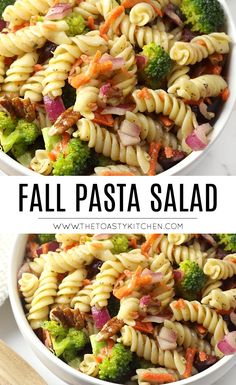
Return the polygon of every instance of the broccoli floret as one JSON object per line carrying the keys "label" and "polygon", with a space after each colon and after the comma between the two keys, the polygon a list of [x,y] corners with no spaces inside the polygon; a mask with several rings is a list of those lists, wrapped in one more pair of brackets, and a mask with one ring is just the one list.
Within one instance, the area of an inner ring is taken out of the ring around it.
{"label": "broccoli floret", "polygon": [[71,328],[67,329],[65,328],[55,321],[48,321],[43,323],[42,328],[47,330],[50,334],[52,339],[53,349],[57,357],[63,358],[66,362],[70,362],[75,359],[78,354],[78,352],[82,350],[89,341],[88,337],[84,331],[75,329],[76,328]]}
{"label": "broccoli floret", "polygon": [[60,153],[57,159],[53,165],[53,175],[59,176],[68,175],[84,175],[86,168],[90,167],[91,159],[91,151],[87,145],[83,143],[77,138],[72,138],[69,142],[64,153]]}
{"label": "broccoli floret", "polygon": [[78,35],[79,35],[85,32],[87,25],[86,27],[86,23],[83,17],[79,14],[75,12],[74,12],[65,18],[66,23],[67,23],[69,28],[66,32],[68,36],[72,37]]}
{"label": "broccoli floret", "polygon": [[109,355],[104,358],[101,364],[99,364],[99,378],[103,380],[113,382],[117,382],[121,381],[124,376],[129,373],[132,360],[132,352],[128,350],[120,343],[116,343],[112,349]]}
{"label": "broccoli floret", "polygon": [[141,55],[147,57],[147,62],[141,69],[139,75],[141,79],[145,82],[145,84],[153,88],[157,88],[160,86],[161,82],[166,76],[170,72],[172,65],[172,61],[168,53],[160,46],[153,42],[144,46]]}
{"label": "broccoli floret", "polygon": [[1,0],[0,5],[0,19],[2,16],[2,14],[5,9],[8,5],[11,5],[15,3],[15,0]]}
{"label": "broccoli floret", "polygon": [[0,112],[0,134],[1,136],[4,132],[5,135],[9,135],[15,129],[17,122],[4,112]]}
{"label": "broccoli floret", "polygon": [[62,339],[66,337],[67,333],[67,329],[66,329],[59,323],[55,321],[44,321],[42,324],[42,328],[46,330],[50,333],[51,337],[57,338],[61,338]]}
{"label": "broccoli floret", "polygon": [[186,24],[191,26],[191,31],[207,34],[218,31],[224,24],[225,18],[223,9],[221,5],[218,0],[183,0],[181,6],[181,10],[186,19]]}
{"label": "broccoli floret", "polygon": [[196,262],[187,259],[180,263],[180,270],[183,274],[183,278],[177,283],[176,288],[179,295],[183,298],[190,301],[197,299],[199,293],[204,286],[206,282],[207,278],[203,271]]}
{"label": "broccoli floret", "polygon": [[127,251],[129,247],[129,242],[127,236],[120,234],[112,236],[111,240],[113,244],[113,247],[112,252],[115,254],[119,254]]}
{"label": "broccoli floret", "polygon": [[218,234],[217,237],[219,244],[223,245],[223,246],[226,251],[235,252],[236,252],[236,234]]}
{"label": "broccoli floret", "polygon": [[16,125],[14,130],[10,132],[13,126],[9,124],[5,129],[3,128],[1,132],[1,144],[5,153],[9,152],[11,149],[13,154],[17,157],[21,156],[26,151],[27,147],[33,144],[36,140],[40,134],[39,129],[35,123],[30,123],[24,120],[25,119],[20,119]]}
{"label": "broccoli floret", "polygon": [[42,133],[45,146],[45,149],[50,152],[51,152],[54,147],[61,141],[61,135],[55,135],[51,136],[49,135],[50,127],[46,127],[42,129]]}
{"label": "broccoli floret", "polygon": [[98,167],[104,167],[112,165],[116,163],[116,162],[112,160],[108,157],[105,156],[101,154],[96,154],[95,166]]}
{"label": "broccoli floret", "polygon": [[39,234],[38,236],[40,244],[43,244],[51,241],[55,241],[55,235],[53,234]]}

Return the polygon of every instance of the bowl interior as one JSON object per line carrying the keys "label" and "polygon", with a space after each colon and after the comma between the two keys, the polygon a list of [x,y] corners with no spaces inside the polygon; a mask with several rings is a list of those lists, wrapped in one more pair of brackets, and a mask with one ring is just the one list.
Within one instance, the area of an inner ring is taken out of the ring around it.
{"label": "bowl interior", "polygon": [[[27,235],[19,235],[16,239],[12,252],[10,260],[8,283],[9,294],[13,313],[19,328],[23,336],[31,346],[38,357],[47,366],[54,368],[54,373],[60,377],[59,372],[65,373],[64,379],[67,378],[72,378],[79,382],[80,381],[84,384],[90,384],[111,385],[111,383],[88,376],[72,368],[56,357],[47,349],[34,333],[27,321],[19,295],[17,285],[17,274],[23,260],[27,239]],[[209,376],[217,370],[223,370],[226,363],[229,369],[235,362],[235,356],[229,356],[224,358],[208,369],[192,377],[173,383],[176,385],[186,385]]]}
{"label": "bowl interior", "polygon": [[[228,6],[225,0],[219,0],[222,4],[225,10],[227,17],[227,33],[231,36],[232,40],[231,51],[229,58],[228,67],[228,73],[227,80],[229,84],[230,92],[230,96],[227,102],[223,106],[219,117],[214,125],[214,129],[210,136],[210,142],[206,149],[202,151],[194,152],[189,155],[182,161],[178,164],[170,169],[159,175],[163,176],[178,175],[179,173],[183,173],[191,164],[195,164],[202,156],[207,154],[208,151],[211,146],[220,135],[228,120],[233,109],[236,99],[236,77],[234,73],[234,63],[236,63],[236,49],[235,44],[236,36],[236,32],[232,15]],[[0,151],[0,167],[3,172],[9,175],[39,175],[33,171],[23,166],[9,156]]]}

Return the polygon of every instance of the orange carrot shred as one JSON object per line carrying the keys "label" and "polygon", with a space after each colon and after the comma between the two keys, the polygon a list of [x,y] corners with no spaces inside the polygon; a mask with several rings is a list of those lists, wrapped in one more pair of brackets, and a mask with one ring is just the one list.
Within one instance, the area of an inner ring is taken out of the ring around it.
{"label": "orange carrot shred", "polygon": [[200,40],[196,41],[196,43],[202,46],[206,47],[206,44],[204,40],[198,39]]}
{"label": "orange carrot shred", "polygon": [[201,362],[203,362],[207,360],[207,354],[204,352],[199,352],[199,358]]}
{"label": "orange carrot shred", "polygon": [[229,88],[227,88],[222,92],[221,97],[224,102],[226,102],[227,101],[230,95],[230,93]]}
{"label": "orange carrot shred", "polygon": [[140,99],[150,99],[151,97],[150,93],[147,87],[145,87],[142,89],[137,91],[137,97]]}
{"label": "orange carrot shred", "polygon": [[88,279],[84,279],[83,282],[82,282],[84,286],[86,286],[90,284],[91,284],[91,280]]}
{"label": "orange carrot shred", "polygon": [[178,309],[185,309],[185,303],[183,299],[181,297],[179,300],[178,299],[174,305],[175,308]]}
{"label": "orange carrot shred", "polygon": [[94,111],[94,117],[93,122],[107,126],[112,127],[114,126],[114,120],[112,116],[112,114],[105,114],[103,115],[98,112],[99,111]]}
{"label": "orange carrot shred", "polygon": [[[152,0],[142,0],[142,2],[146,3],[152,6],[152,7],[157,14],[158,16],[162,17],[163,15],[163,13],[160,8],[158,8]],[[140,0],[125,0],[120,4],[126,8],[131,8],[135,5],[140,3]]]}
{"label": "orange carrot shred", "polygon": [[110,14],[104,23],[100,26],[99,30],[100,32],[100,36],[108,40],[107,33],[109,30],[109,29],[115,20],[123,13],[125,8],[122,6],[117,6]]}
{"label": "orange carrot shred", "polygon": [[34,71],[37,72],[41,71],[43,68],[44,67],[40,64],[36,64],[34,67]]}
{"label": "orange carrot shred", "polygon": [[229,315],[235,310],[232,308],[228,310],[220,309],[216,309],[216,312],[221,315]]}
{"label": "orange carrot shred", "polygon": [[187,378],[191,376],[192,374],[192,370],[194,358],[197,351],[197,349],[195,348],[187,348],[186,353],[186,367],[185,371],[183,375],[184,378]]}
{"label": "orange carrot shred", "polygon": [[160,237],[160,235],[158,234],[153,234],[146,240],[147,241],[143,243],[141,247],[141,252],[144,256],[148,257],[148,252],[150,249],[152,245],[155,241],[156,239]]}
{"label": "orange carrot shred", "polygon": [[135,323],[134,329],[138,330],[138,331],[147,333],[152,334],[154,330],[154,328],[151,322],[143,322],[139,320],[136,320]]}
{"label": "orange carrot shred", "polygon": [[147,372],[142,373],[142,380],[145,381],[152,383],[159,384],[175,382],[175,380],[174,376],[168,373],[155,373],[147,371]]}
{"label": "orange carrot shred", "polygon": [[198,324],[195,326],[198,332],[202,335],[204,335],[207,331],[207,329],[202,325]]}
{"label": "orange carrot shred", "polygon": [[172,126],[174,122],[166,116],[162,115],[159,115],[159,120],[162,121],[160,122],[164,124],[164,126],[168,127]]}
{"label": "orange carrot shred", "polygon": [[132,248],[136,249],[137,247],[137,241],[135,237],[132,237],[130,240],[130,244]]}
{"label": "orange carrot shred", "polygon": [[92,30],[96,29],[95,28],[94,18],[91,16],[89,16],[88,19],[88,23],[87,23],[89,28]]}
{"label": "orange carrot shred", "polygon": [[104,171],[99,175],[102,176],[134,176],[136,175],[130,172],[115,171],[107,170],[108,171]]}
{"label": "orange carrot shred", "polygon": [[150,149],[149,154],[151,158],[150,163],[150,168],[148,174],[149,176],[153,176],[156,175],[156,168],[158,159],[158,155],[161,148],[161,144],[160,143],[152,142],[150,145]]}

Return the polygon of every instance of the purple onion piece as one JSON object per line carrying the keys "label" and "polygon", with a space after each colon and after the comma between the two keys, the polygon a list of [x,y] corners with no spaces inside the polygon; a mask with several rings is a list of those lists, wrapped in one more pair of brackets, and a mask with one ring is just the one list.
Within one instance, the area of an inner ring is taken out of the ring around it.
{"label": "purple onion piece", "polygon": [[95,325],[97,329],[102,329],[102,328],[111,318],[109,313],[107,309],[108,308],[97,309],[94,305],[92,308],[92,314]]}
{"label": "purple onion piece", "polygon": [[36,252],[39,257],[40,255],[45,253],[45,250],[54,252],[55,251],[59,248],[59,243],[55,241],[50,241],[52,242],[49,242],[40,246],[41,247],[37,248]]}

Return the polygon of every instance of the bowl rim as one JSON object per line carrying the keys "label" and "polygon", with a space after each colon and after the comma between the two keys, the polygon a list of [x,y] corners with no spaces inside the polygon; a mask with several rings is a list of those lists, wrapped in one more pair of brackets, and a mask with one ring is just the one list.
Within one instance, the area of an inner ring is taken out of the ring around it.
{"label": "bowl rim", "polygon": [[[31,328],[26,318],[20,298],[17,286],[17,277],[18,265],[15,261],[15,255],[17,255],[17,263],[23,260],[25,247],[27,239],[27,234],[21,234],[16,237],[10,254],[8,274],[8,286],[9,296],[14,317],[21,332],[24,338],[30,346],[34,345],[34,349],[51,362],[69,375],[79,380],[87,381],[89,383],[93,385],[99,384],[100,385],[112,385],[113,383],[95,378],[87,375],[69,366],[57,357],[53,355],[39,339]],[[233,356],[225,356],[212,366],[204,371],[197,374],[186,379],[183,379],[173,383],[173,385],[188,385],[196,380],[200,380],[208,376],[217,371],[227,363],[232,365],[229,368],[233,366],[233,362],[236,356],[232,355]],[[46,366],[42,360],[38,357],[42,363]],[[20,249],[18,246],[20,242]]]}
{"label": "bowl rim", "polygon": [[[194,165],[198,161],[205,156],[213,144],[217,141],[224,130],[232,112],[236,101],[236,90],[234,91],[232,87],[229,99],[225,105],[224,109],[221,113],[214,125],[214,129],[210,135],[210,142],[207,147],[203,150],[191,153],[183,160],[168,170],[164,171],[160,174],[156,176],[170,176],[179,175],[189,167]],[[10,175],[39,176],[43,176],[35,172],[22,165],[8,155],[0,151],[0,169],[6,174],[10,173]],[[231,31],[230,36],[232,37],[231,52],[231,58],[230,63],[232,63],[232,56],[235,55],[236,57],[236,29],[229,5],[227,4],[226,0],[219,0],[223,7],[227,16],[227,23],[230,30]],[[236,82],[235,84],[235,90],[236,88]]]}

